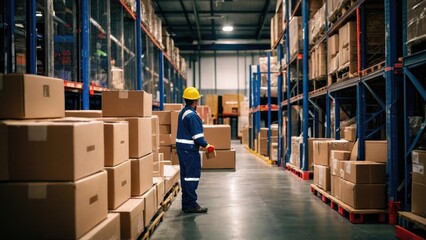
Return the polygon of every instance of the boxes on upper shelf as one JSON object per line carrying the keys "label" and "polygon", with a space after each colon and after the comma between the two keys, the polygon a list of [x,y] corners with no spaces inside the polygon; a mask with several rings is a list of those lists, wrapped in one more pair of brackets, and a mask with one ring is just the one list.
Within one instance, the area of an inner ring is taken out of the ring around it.
{"label": "boxes on upper shelf", "polygon": [[102,94],[102,115],[105,117],[150,117],[152,114],[152,94],[147,93],[143,91],[103,91]]}

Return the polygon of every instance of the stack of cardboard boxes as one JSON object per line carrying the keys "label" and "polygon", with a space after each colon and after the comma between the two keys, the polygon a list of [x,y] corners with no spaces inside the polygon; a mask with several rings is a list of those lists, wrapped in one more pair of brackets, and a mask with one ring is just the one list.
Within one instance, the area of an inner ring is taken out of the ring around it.
{"label": "stack of cardboard boxes", "polygon": [[339,64],[339,54],[338,56],[339,50],[339,36],[338,34],[334,34],[328,38],[328,47],[327,51],[328,65],[328,73],[329,75],[335,73],[338,69],[340,65]]}
{"label": "stack of cardboard boxes", "polygon": [[[0,92],[0,117],[4,119],[15,119],[0,122],[0,181],[0,194],[2,198],[0,221],[2,236],[6,238],[53,238],[57,239],[74,238],[86,239],[93,236],[117,239],[120,229],[119,218],[118,214],[108,214],[108,188],[107,173],[104,169],[104,131],[102,122],[79,119],[72,119],[64,120],[64,92],[63,81],[59,79],[23,74],[0,76],[1,87]],[[118,202],[123,199],[114,199]],[[21,230],[25,225],[25,231]]]}
{"label": "stack of cardboard boxes", "polygon": [[415,214],[426,218],[426,178],[424,168],[426,164],[426,151],[416,150],[412,152],[412,212]]}
{"label": "stack of cardboard boxes", "polygon": [[216,150],[216,157],[207,157],[205,151],[201,152],[202,160],[202,169],[236,169],[236,153],[234,149],[231,149],[231,130],[229,125],[204,125],[204,136],[206,140],[209,144],[214,145]]}
{"label": "stack of cardboard boxes", "polygon": [[[261,128],[258,134],[257,142],[258,146],[257,148],[259,154],[266,156],[268,155],[268,133],[269,129],[267,128]],[[273,143],[278,143],[278,125],[273,124],[275,125],[271,125],[271,143],[269,147],[271,148],[270,154],[271,153],[272,153],[274,149],[274,146],[276,151],[278,145],[273,145]],[[274,158],[278,154],[273,154]]]}
{"label": "stack of cardboard boxes", "polygon": [[213,124],[211,110],[209,106],[207,105],[199,105],[196,110],[197,112],[197,113],[201,119],[203,124]]}
{"label": "stack of cardboard boxes", "polygon": [[339,68],[344,68],[349,67],[349,74],[354,74],[358,71],[357,58],[357,53],[358,49],[357,47],[356,26],[356,22],[352,21],[347,23],[339,29]]}

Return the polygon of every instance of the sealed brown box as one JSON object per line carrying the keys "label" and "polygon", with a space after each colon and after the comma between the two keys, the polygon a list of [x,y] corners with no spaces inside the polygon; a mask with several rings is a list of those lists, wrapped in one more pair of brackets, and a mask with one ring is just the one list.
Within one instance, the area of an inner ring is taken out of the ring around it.
{"label": "sealed brown box", "polygon": [[338,199],[342,198],[341,197],[341,181],[344,181],[338,176],[331,175],[331,195]]}
{"label": "sealed brown box", "polygon": [[318,165],[314,165],[314,184],[315,184],[321,188],[326,191],[330,191],[331,184],[330,181],[330,168],[327,166]]}
{"label": "sealed brown box", "polygon": [[65,110],[65,117],[75,117],[92,118],[102,118],[102,110]]}
{"label": "sealed brown box", "polygon": [[77,121],[67,120],[63,122],[59,121],[52,122],[44,121],[6,121],[0,122],[0,180],[23,181],[74,181],[99,171],[103,169],[104,161],[104,150],[103,123],[96,121]]}
{"label": "sealed brown box", "polygon": [[139,159],[131,159],[131,196],[139,196],[143,194],[152,186],[153,170],[153,153],[143,157]]}
{"label": "sealed brown box", "polygon": [[104,167],[108,174],[108,209],[113,210],[120,206],[123,203],[129,199],[131,195],[131,165],[130,161],[126,161],[114,167]]}
{"label": "sealed brown box", "polygon": [[160,146],[170,146],[171,144],[171,134],[160,134]]}
{"label": "sealed brown box", "polygon": [[169,146],[165,147],[167,146],[161,146],[159,150],[160,153],[163,153],[164,160],[172,160],[171,157],[171,147]]}
{"label": "sealed brown box", "polygon": [[339,35],[337,34],[334,35],[328,38],[328,52],[329,58],[332,57],[336,56],[339,50]]}
{"label": "sealed brown box", "polygon": [[353,183],[364,184],[376,183],[380,184],[381,183],[385,183],[386,168],[385,164],[368,161],[343,161],[341,167],[344,171],[343,180],[349,181]]}
{"label": "sealed brown box", "polygon": [[152,95],[143,91],[103,91],[102,94],[102,115],[105,117],[150,117],[152,114]]}
{"label": "sealed brown box", "polygon": [[349,141],[356,141],[356,128],[349,126],[347,127],[346,127],[344,131],[345,135],[345,139]]}
{"label": "sealed brown box", "polygon": [[426,185],[426,177],[424,169],[426,162],[426,151],[419,150],[416,150],[412,151],[412,181],[418,183]]}
{"label": "sealed brown box", "polygon": [[[0,184],[0,191],[2,194],[2,204],[0,204],[0,223],[2,227],[2,238],[9,239],[22,239],[26,238],[30,239],[75,239],[82,236],[95,226],[106,218],[108,213],[107,202],[107,173],[103,171],[73,182],[10,182]],[[25,226],[25,231],[22,230],[22,226]]]}
{"label": "sealed brown box", "polygon": [[165,103],[164,106],[164,110],[167,111],[180,111],[183,107],[183,105],[181,104],[177,104]]}
{"label": "sealed brown box", "polygon": [[171,134],[171,125],[159,125],[159,133],[162,134]]}
{"label": "sealed brown box", "polygon": [[204,98],[205,104],[206,105],[210,107],[212,116],[214,118],[216,118],[218,114],[219,98],[219,96],[214,94],[206,94]]}
{"label": "sealed brown box", "polygon": [[425,217],[426,217],[426,185],[415,182],[413,182],[412,185],[412,212],[420,216]]}
{"label": "sealed brown box", "polygon": [[223,113],[239,113],[239,103],[244,100],[244,96],[240,94],[224,94],[222,97],[222,101]]}
{"label": "sealed brown box", "polygon": [[202,158],[202,169],[235,169],[236,167],[236,153],[234,149],[230,149],[232,150],[216,150],[216,157],[214,158],[207,158],[206,154],[208,153],[204,152],[203,151]]}
{"label": "sealed brown box", "polygon": [[19,119],[52,118],[65,117],[65,105],[64,84],[63,80],[59,79],[42,76],[26,74],[8,74],[0,78],[0,118]]}
{"label": "sealed brown box", "polygon": [[160,131],[159,126],[159,120],[158,116],[153,115],[152,117],[151,115],[151,119],[152,137],[152,148],[153,150],[157,150],[160,146],[160,142],[159,135]]}
{"label": "sealed brown box", "polygon": [[164,178],[162,177],[154,177],[153,180],[154,185],[156,188],[156,207],[160,206],[164,199]]}
{"label": "sealed brown box", "polygon": [[151,122],[151,118],[123,118],[122,120],[129,122],[129,158],[139,158],[148,154],[152,152],[152,141],[150,141],[152,134]]}
{"label": "sealed brown box", "polygon": [[172,111],[171,114],[171,144],[176,144],[177,129],[178,123],[178,119],[180,112],[178,111]]}
{"label": "sealed brown box", "polygon": [[[154,186],[150,185],[152,186],[146,193],[141,196],[136,197],[144,200],[144,219],[145,227],[147,227],[148,226],[157,210],[156,199],[156,186]],[[151,183],[153,179],[151,177]]]}
{"label": "sealed brown box", "polygon": [[341,199],[343,202],[356,209],[382,209],[386,207],[386,184],[355,184],[348,181],[341,180]]}
{"label": "sealed brown box", "polygon": [[159,124],[162,125],[170,125],[171,123],[171,111],[153,111],[152,114],[158,116],[159,118]]}
{"label": "sealed brown box", "polygon": [[349,160],[351,152],[352,151],[336,150],[331,150],[331,159],[344,160]]}
{"label": "sealed brown box", "polygon": [[333,159],[329,161],[331,161],[330,168],[331,175],[337,176],[343,178],[344,174],[344,171],[341,166],[343,164],[341,163],[348,160],[343,160]]}
{"label": "sealed brown box", "polygon": [[231,129],[229,125],[204,125],[204,137],[208,143],[215,146],[215,149],[220,150],[229,150],[231,147]]}
{"label": "sealed brown box", "polygon": [[120,213],[120,231],[121,239],[137,239],[139,235],[143,232],[145,227],[144,218],[144,199],[140,199],[136,198],[132,199],[132,198],[128,200],[117,209],[112,212]]}
{"label": "sealed brown box", "polygon": [[180,177],[180,170],[179,166],[173,165],[166,165],[166,162],[164,165],[164,171],[165,189],[165,194],[167,194],[172,188],[179,179]]}
{"label": "sealed brown box", "polygon": [[387,141],[385,140],[375,141],[367,140],[369,141],[365,141],[365,160],[372,161],[376,162],[387,163]]}
{"label": "sealed brown box", "polygon": [[179,165],[179,157],[178,157],[176,148],[172,148],[171,151],[171,158],[170,160],[172,161],[172,165]]}
{"label": "sealed brown box", "polygon": [[111,167],[121,163],[129,159],[129,126],[128,122],[123,121],[121,122],[104,122],[104,132],[105,154],[105,166]]}
{"label": "sealed brown box", "polygon": [[[308,138],[308,170],[313,170],[314,166],[313,159],[313,143],[314,141],[323,140],[327,140],[327,138]],[[300,160],[299,163],[298,165],[300,165]]]}
{"label": "sealed brown box", "polygon": [[326,140],[324,141],[314,141],[313,144],[313,156],[314,164],[326,166],[329,166],[329,160],[331,156],[331,150],[348,150],[352,149],[354,143],[343,140]]}
{"label": "sealed brown box", "polygon": [[347,46],[352,42],[356,42],[357,41],[356,36],[356,22],[354,21],[353,21],[346,23],[344,26],[339,29],[339,48],[341,49]]}
{"label": "sealed brown box", "polygon": [[78,240],[106,240],[104,239],[112,240],[116,240],[120,239],[120,215],[116,213],[109,213],[106,219],[97,225],[87,233]]}

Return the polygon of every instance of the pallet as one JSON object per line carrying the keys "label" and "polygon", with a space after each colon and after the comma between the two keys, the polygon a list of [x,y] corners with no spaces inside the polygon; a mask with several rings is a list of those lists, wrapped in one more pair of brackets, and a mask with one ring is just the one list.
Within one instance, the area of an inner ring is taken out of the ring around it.
{"label": "pallet", "polygon": [[164,212],[162,207],[160,207],[148,226],[142,234],[140,239],[145,240],[149,240],[150,238],[158,227],[160,223],[164,220]]}
{"label": "pallet", "polygon": [[247,146],[245,146],[246,150],[252,154],[259,158],[269,165],[277,165],[277,161],[275,160],[270,160],[268,156],[262,155],[254,151]]}
{"label": "pallet", "polygon": [[355,209],[336,198],[327,192],[321,189],[317,186],[315,184],[311,184],[310,186],[312,194],[318,197],[325,203],[333,209],[338,211],[340,215],[341,215],[348,219],[351,223],[355,224],[359,224],[366,223],[367,219],[375,222],[382,223],[386,223],[387,218],[386,217],[388,213],[385,209]]}
{"label": "pallet", "polygon": [[411,55],[422,51],[426,48],[426,34],[423,35],[418,37],[417,36],[416,40],[407,43],[408,52],[410,56]]}
{"label": "pallet", "polygon": [[179,191],[180,191],[180,187],[179,183],[176,183],[169,192],[165,195],[164,200],[161,204],[164,211],[167,211],[170,207],[172,203],[178,195]]}
{"label": "pallet", "polygon": [[399,225],[395,225],[396,237],[399,239],[411,239],[415,240],[426,239],[426,218],[422,217],[410,212],[405,212],[402,211],[398,212],[399,221]]}
{"label": "pallet", "polygon": [[289,163],[286,163],[286,170],[287,170],[291,172],[300,178],[304,180],[308,180],[313,179],[314,173],[313,171],[304,171]]}
{"label": "pallet", "polygon": [[385,61],[384,61],[380,63],[379,63],[368,68],[361,71],[361,77],[367,76],[367,75],[377,71],[384,68],[385,66]]}
{"label": "pallet", "polygon": [[356,62],[349,62],[339,68],[338,70],[328,75],[328,86],[332,85],[333,83],[345,81],[345,80],[353,78],[358,76],[358,74],[356,70]]}

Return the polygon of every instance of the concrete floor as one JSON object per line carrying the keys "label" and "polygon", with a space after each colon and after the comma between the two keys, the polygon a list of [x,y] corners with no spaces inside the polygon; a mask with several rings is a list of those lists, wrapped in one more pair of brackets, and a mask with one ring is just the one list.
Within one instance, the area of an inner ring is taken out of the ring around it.
{"label": "concrete floor", "polygon": [[247,152],[239,142],[233,140],[232,145],[237,151],[237,172],[221,171],[203,171],[198,191],[199,204],[209,208],[209,212],[205,214],[182,214],[181,209],[181,195],[175,200],[170,208],[166,213],[165,218],[153,235],[151,239],[275,239],[395,239],[394,227],[386,224],[353,224],[326,205],[317,197],[311,194],[309,186],[313,181],[303,181],[291,173],[269,165]]}

